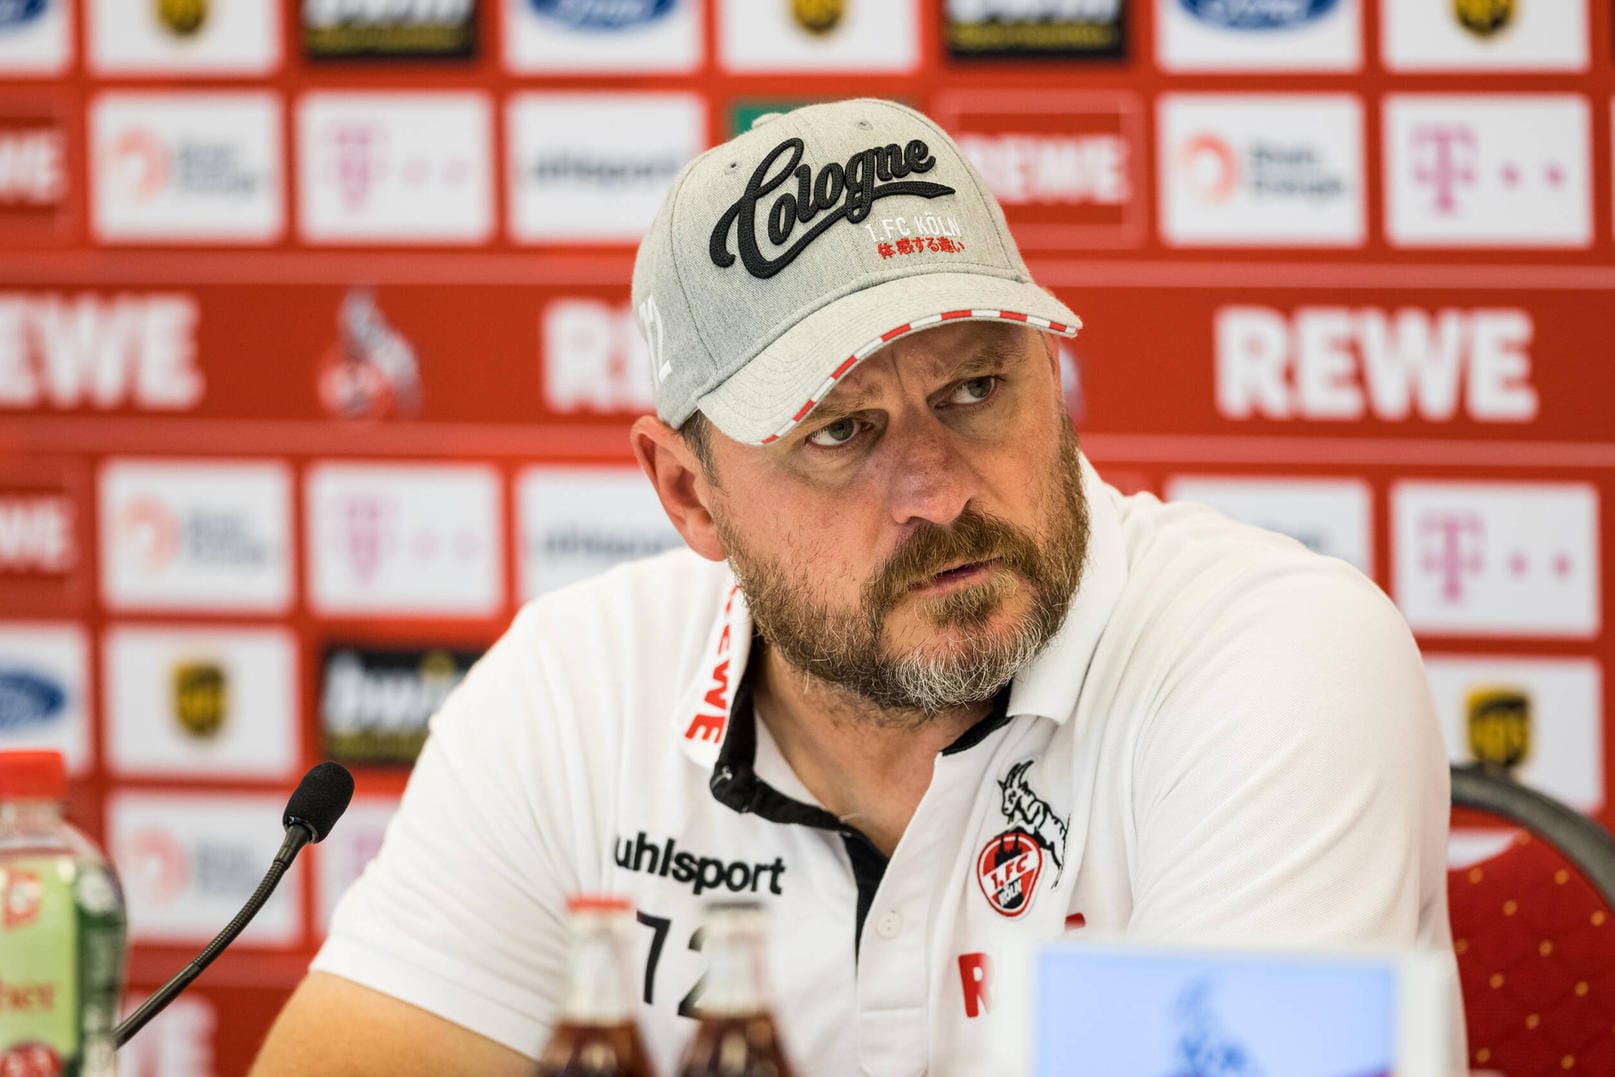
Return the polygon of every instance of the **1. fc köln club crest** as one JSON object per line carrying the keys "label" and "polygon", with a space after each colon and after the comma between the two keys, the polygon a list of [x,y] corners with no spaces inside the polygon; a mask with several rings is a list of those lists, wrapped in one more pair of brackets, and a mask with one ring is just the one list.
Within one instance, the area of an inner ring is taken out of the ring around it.
{"label": "1. fc k\u00f6ln club crest", "polygon": [[989,904],[998,912],[1006,917],[1017,918],[1026,912],[1030,905],[1043,867],[1043,851],[1036,839],[1019,828],[1005,831],[991,839],[980,853],[976,866],[978,881]]}

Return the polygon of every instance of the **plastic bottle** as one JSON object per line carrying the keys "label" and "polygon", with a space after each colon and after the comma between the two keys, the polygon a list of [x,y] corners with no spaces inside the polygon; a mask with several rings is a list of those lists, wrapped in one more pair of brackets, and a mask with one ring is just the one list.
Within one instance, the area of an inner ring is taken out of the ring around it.
{"label": "plastic bottle", "polygon": [[95,843],[64,820],[66,777],[61,753],[50,751],[0,752],[0,1075],[12,1077],[105,1077],[114,1073],[114,1032],[124,967],[125,912],[121,891],[114,874]]}
{"label": "plastic bottle", "polygon": [[635,923],[632,906],[624,899],[595,896],[579,896],[569,899],[571,947],[560,1019],[538,1063],[537,1077],[655,1077],[634,1018],[636,999],[629,965],[630,935]]}
{"label": "plastic bottle", "polygon": [[679,1064],[678,1077],[792,1077],[793,1071],[783,1052],[772,1013],[765,981],[764,954],[767,926],[763,907],[753,902],[724,902],[710,904],[704,921],[702,951],[709,959],[704,991],[696,1005],[700,1023]]}

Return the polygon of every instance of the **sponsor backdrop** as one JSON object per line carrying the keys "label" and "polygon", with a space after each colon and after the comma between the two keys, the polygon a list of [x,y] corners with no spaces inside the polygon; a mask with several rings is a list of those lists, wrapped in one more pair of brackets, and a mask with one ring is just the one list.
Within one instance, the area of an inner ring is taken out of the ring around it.
{"label": "sponsor backdrop", "polygon": [[633,247],[680,164],[763,112],[816,99],[875,93],[919,104],[955,133],[1003,204],[1035,273],[1086,320],[1060,362],[1088,454],[1123,488],[1207,502],[1361,567],[1395,597],[1424,644],[1435,703],[1455,759],[1492,759],[1609,823],[1611,607],[1601,568],[1614,558],[1615,367],[1604,359],[1615,302],[1614,14],[1610,0],[95,0],[0,1],[0,655],[0,745],[59,746],[74,775],[73,815],[115,855],[131,897],[132,996],[148,993],[232,914],[269,859],[283,797],[305,766],[331,756],[356,769],[361,799],[330,841],[312,851],[248,934],[127,1055],[131,1074],[237,1074],[318,942],[337,896],[375,851],[434,709],[527,598],[678,541],[630,462],[625,427],[649,402],[650,374],[627,304]]}

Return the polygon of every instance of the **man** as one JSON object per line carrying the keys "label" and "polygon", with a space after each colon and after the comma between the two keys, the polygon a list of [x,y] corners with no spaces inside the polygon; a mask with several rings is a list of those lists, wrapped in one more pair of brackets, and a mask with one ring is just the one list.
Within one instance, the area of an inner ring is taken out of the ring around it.
{"label": "man", "polygon": [[1110,930],[1149,940],[1450,946],[1445,900],[1446,766],[1415,644],[1391,603],[1351,567],[1201,509],[1118,495],[1082,459],[1061,398],[1054,338],[1075,334],[1078,318],[1031,282],[993,199],[944,133],[919,113],[866,99],[771,116],[682,171],[638,255],[633,292],[655,372],[658,415],[634,424],[633,449],[689,550],[634,564],[532,603],[443,708],[379,858],[341,903],[329,941],[268,1042],[256,1073],[524,1073],[554,1023],[565,957],[563,897],[574,890],[625,893],[639,909],[633,973],[644,1037],[665,1066],[686,1040],[701,992],[698,914],[712,898],[757,898],[774,914],[770,968],[785,1041],[806,1074],[982,1073],[1015,1026],[994,1012],[993,958],[1026,941]]}

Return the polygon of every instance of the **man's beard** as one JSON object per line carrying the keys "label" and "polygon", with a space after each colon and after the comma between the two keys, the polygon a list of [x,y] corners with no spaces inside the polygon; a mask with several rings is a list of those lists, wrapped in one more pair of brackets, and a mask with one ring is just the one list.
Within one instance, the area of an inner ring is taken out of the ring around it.
{"label": "man's beard", "polygon": [[[1053,470],[1043,523],[1048,533],[1040,538],[994,516],[968,508],[948,526],[925,524],[911,534],[863,588],[856,609],[836,609],[816,599],[814,583],[748,552],[716,512],[714,522],[758,633],[794,667],[816,679],[840,687],[893,714],[893,724],[913,724],[915,711],[928,715],[990,699],[1040,652],[1063,623],[1081,576],[1087,548],[1088,514],[1082,491],[1075,435],[1061,416],[1061,452]],[[949,565],[996,559],[995,571],[984,580],[925,603],[923,617],[935,629],[953,629],[956,636],[944,653],[934,647],[893,655],[885,638],[887,617],[913,586],[925,583]],[[1031,606],[1014,625],[996,634],[981,633],[1013,591],[1012,576],[1031,588]]]}

